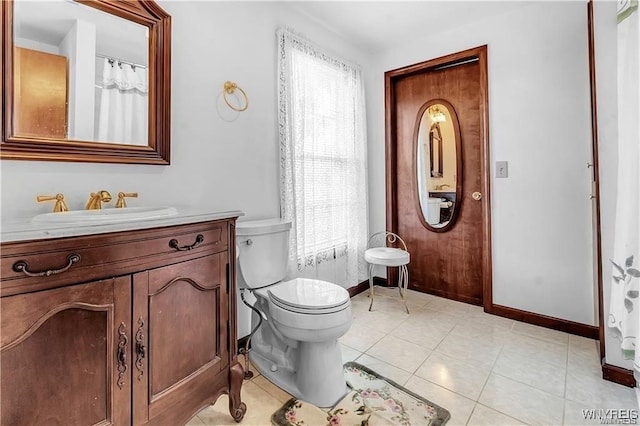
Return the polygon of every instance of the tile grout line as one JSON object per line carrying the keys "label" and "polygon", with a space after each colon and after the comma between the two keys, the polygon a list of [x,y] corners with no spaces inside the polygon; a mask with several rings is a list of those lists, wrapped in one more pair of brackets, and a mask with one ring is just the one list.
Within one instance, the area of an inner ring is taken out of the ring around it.
{"label": "tile grout line", "polygon": [[[502,354],[506,343],[502,343],[500,349],[500,350],[493,363],[486,380],[479,394],[476,402],[476,406],[474,406],[474,412],[477,405],[482,405],[499,413],[508,417],[516,420],[525,424],[530,424],[525,421],[510,414],[504,412],[494,407],[481,403],[480,399],[484,391],[489,380],[493,374],[527,385],[527,384],[518,381],[502,375],[494,371],[496,365],[498,360]],[[515,322],[511,326],[509,332],[515,332],[513,329]]]}
{"label": "tile grout line", "polygon": [[470,415],[469,413],[469,417],[465,423],[465,425],[467,425],[468,426],[475,412],[478,405],[478,404],[476,401],[474,404],[473,410],[472,408]]}
{"label": "tile grout line", "polygon": [[[499,358],[502,353],[504,347],[503,343],[498,354],[494,362],[484,383],[476,401],[476,405],[480,403],[480,399],[486,388],[486,386],[489,380],[494,372],[495,365],[496,365]],[[506,415],[508,414],[504,413],[497,409],[493,407],[491,407],[487,405],[487,407],[492,409],[493,410],[502,414]],[[508,417],[512,417],[514,416],[510,416]],[[475,406],[474,409],[475,411]]]}

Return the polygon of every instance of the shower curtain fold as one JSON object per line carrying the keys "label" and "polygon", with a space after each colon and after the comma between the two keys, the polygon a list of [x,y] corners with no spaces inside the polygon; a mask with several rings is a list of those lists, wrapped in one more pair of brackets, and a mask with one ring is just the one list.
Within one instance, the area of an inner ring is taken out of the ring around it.
{"label": "shower curtain fold", "polygon": [[100,141],[125,144],[147,145],[148,141],[148,95],[147,70],[143,67],[137,67],[111,59],[104,58],[102,79],[98,82],[101,89],[97,132],[96,139]]}
{"label": "shower curtain fold", "polygon": [[640,67],[640,32],[637,7],[635,11],[628,8],[619,11],[618,40],[618,165],[616,216],[612,273],[610,306],[607,324],[619,339],[623,356],[627,359],[633,359],[635,369],[640,371],[640,350],[636,350],[640,325],[640,130],[640,111],[639,107],[640,89],[638,82]]}

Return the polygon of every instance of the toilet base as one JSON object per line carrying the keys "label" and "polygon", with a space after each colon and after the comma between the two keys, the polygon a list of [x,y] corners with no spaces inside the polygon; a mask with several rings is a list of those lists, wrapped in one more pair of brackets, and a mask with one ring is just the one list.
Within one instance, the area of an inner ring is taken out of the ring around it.
{"label": "toilet base", "polygon": [[[264,377],[296,398],[323,408],[335,406],[346,394],[348,390],[344,376],[341,353],[337,340],[322,342],[298,342],[299,346],[295,352],[295,372],[280,367],[271,360],[261,355],[259,351],[251,350],[248,358]],[[276,371],[272,371],[274,366]]]}

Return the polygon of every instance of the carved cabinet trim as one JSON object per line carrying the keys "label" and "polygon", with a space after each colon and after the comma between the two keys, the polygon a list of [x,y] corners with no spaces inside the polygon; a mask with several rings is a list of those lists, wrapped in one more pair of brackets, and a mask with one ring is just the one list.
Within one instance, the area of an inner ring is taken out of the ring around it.
{"label": "carved cabinet trim", "polygon": [[[235,277],[226,271],[234,269],[234,218],[186,225],[81,237],[2,244],[2,269],[10,272],[0,278],[0,336],[1,400],[0,423],[16,425],[39,423],[39,407],[60,424],[184,424],[203,407],[214,402],[221,393],[230,393],[230,412],[235,420],[241,419],[246,409],[240,398],[241,381],[233,380],[234,372],[241,369],[233,343],[237,339],[235,328]],[[34,270],[48,270],[56,267],[70,253],[76,253],[83,259],[63,273],[35,276],[11,269],[13,264],[24,260]],[[188,250],[173,250],[169,244],[171,240],[194,242],[200,234],[202,242]],[[30,404],[21,404],[17,398],[28,400]]]}

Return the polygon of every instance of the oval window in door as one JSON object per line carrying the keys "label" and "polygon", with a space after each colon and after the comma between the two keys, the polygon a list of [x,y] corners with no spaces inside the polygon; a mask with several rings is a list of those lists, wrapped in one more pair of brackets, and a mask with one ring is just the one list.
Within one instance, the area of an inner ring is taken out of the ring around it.
{"label": "oval window in door", "polygon": [[444,232],[453,226],[457,217],[462,189],[462,162],[460,128],[457,115],[453,106],[448,102],[442,99],[435,99],[424,104],[419,111],[414,132],[415,164],[419,206],[421,213],[420,217],[424,226],[435,232]]}

